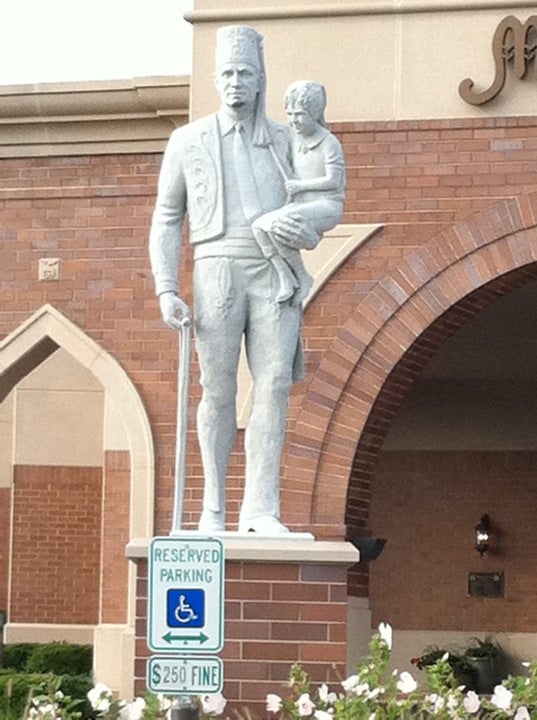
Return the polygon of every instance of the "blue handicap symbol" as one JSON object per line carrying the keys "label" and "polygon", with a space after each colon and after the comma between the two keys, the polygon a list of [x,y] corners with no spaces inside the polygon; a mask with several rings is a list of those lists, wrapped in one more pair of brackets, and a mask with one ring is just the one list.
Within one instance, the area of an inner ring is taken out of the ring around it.
{"label": "blue handicap symbol", "polygon": [[171,589],[167,591],[167,623],[168,627],[177,628],[202,628],[205,624],[205,591],[201,589]]}

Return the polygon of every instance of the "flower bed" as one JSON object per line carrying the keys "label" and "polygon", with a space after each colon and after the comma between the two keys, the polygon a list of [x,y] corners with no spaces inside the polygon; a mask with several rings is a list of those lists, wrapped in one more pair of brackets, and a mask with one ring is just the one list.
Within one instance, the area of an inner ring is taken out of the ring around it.
{"label": "flower bed", "polygon": [[[458,683],[447,653],[425,668],[427,683],[420,686],[410,672],[388,671],[392,645],[392,628],[386,624],[380,624],[378,633],[371,640],[368,657],[357,667],[356,673],[341,681],[340,687],[331,690],[325,683],[314,689],[306,672],[298,665],[292,665],[287,694],[268,693],[267,698],[267,713],[272,720],[407,720],[414,718],[425,720],[537,720],[537,661],[525,663],[526,675],[510,676],[494,688],[492,695],[482,696]],[[97,717],[106,720],[156,720],[169,717],[173,700],[148,693],[144,698],[137,698],[131,703],[116,699],[106,685],[98,684],[87,694]],[[39,720],[74,719],[78,715],[67,707],[62,707],[62,697],[58,694],[52,698],[43,696],[34,700],[27,716]],[[220,694],[196,698],[202,719],[224,714],[226,706],[226,699]],[[252,720],[252,713],[245,707],[242,711],[233,711],[236,720]]]}

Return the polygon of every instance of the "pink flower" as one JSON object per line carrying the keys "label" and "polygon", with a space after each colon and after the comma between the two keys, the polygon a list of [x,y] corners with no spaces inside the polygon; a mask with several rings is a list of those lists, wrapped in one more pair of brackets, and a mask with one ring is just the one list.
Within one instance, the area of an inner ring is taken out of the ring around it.
{"label": "pink flower", "polygon": [[266,708],[268,712],[276,713],[280,711],[282,707],[282,700],[280,696],[276,694],[272,693],[268,693],[266,697]]}
{"label": "pink flower", "polygon": [[206,715],[207,714],[221,715],[223,712],[227,703],[226,699],[224,697],[221,693],[217,693],[219,694],[205,695],[200,697],[203,711]]}
{"label": "pink flower", "polygon": [[511,708],[511,702],[513,697],[513,693],[502,685],[498,685],[494,688],[494,692],[491,698],[491,703],[500,709],[506,711]]}
{"label": "pink flower", "polygon": [[333,716],[330,712],[322,710],[316,710],[314,714],[314,716],[315,720],[334,720]]}
{"label": "pink flower", "polygon": [[313,712],[315,706],[310,697],[308,693],[305,693],[300,696],[296,702],[298,708],[299,716],[304,717],[310,716]]}
{"label": "pink flower", "polygon": [[479,696],[473,691],[469,691],[466,695],[463,700],[463,704],[464,708],[469,714],[473,714],[479,712],[481,702]]}

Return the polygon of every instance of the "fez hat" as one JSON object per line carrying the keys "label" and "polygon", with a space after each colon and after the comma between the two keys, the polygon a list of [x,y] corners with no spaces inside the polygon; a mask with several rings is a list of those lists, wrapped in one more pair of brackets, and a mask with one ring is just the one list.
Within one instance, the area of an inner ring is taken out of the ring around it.
{"label": "fez hat", "polygon": [[253,28],[245,25],[229,25],[219,28],[217,32],[216,55],[216,69],[227,63],[246,63],[255,68],[259,73],[259,91],[257,99],[254,120],[254,133],[253,142],[257,145],[268,145],[271,141],[266,125],[266,112],[265,108],[266,92],[266,79],[263,44],[263,36]]}

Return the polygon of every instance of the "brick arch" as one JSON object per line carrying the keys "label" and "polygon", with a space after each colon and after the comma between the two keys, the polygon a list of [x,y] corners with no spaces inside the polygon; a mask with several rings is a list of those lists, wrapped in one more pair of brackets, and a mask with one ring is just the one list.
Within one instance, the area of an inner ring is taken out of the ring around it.
{"label": "brick arch", "polygon": [[398,267],[385,276],[359,303],[325,355],[307,390],[284,459],[285,477],[302,477],[299,489],[283,487],[283,508],[298,508],[292,515],[296,524],[312,528],[317,535],[344,536],[347,521],[360,525],[361,512],[368,506],[358,479],[370,473],[392,417],[420,369],[445,339],[470,317],[491,302],[535,276],[531,264],[537,261],[537,192],[499,202],[441,232],[420,248],[408,254]]}

